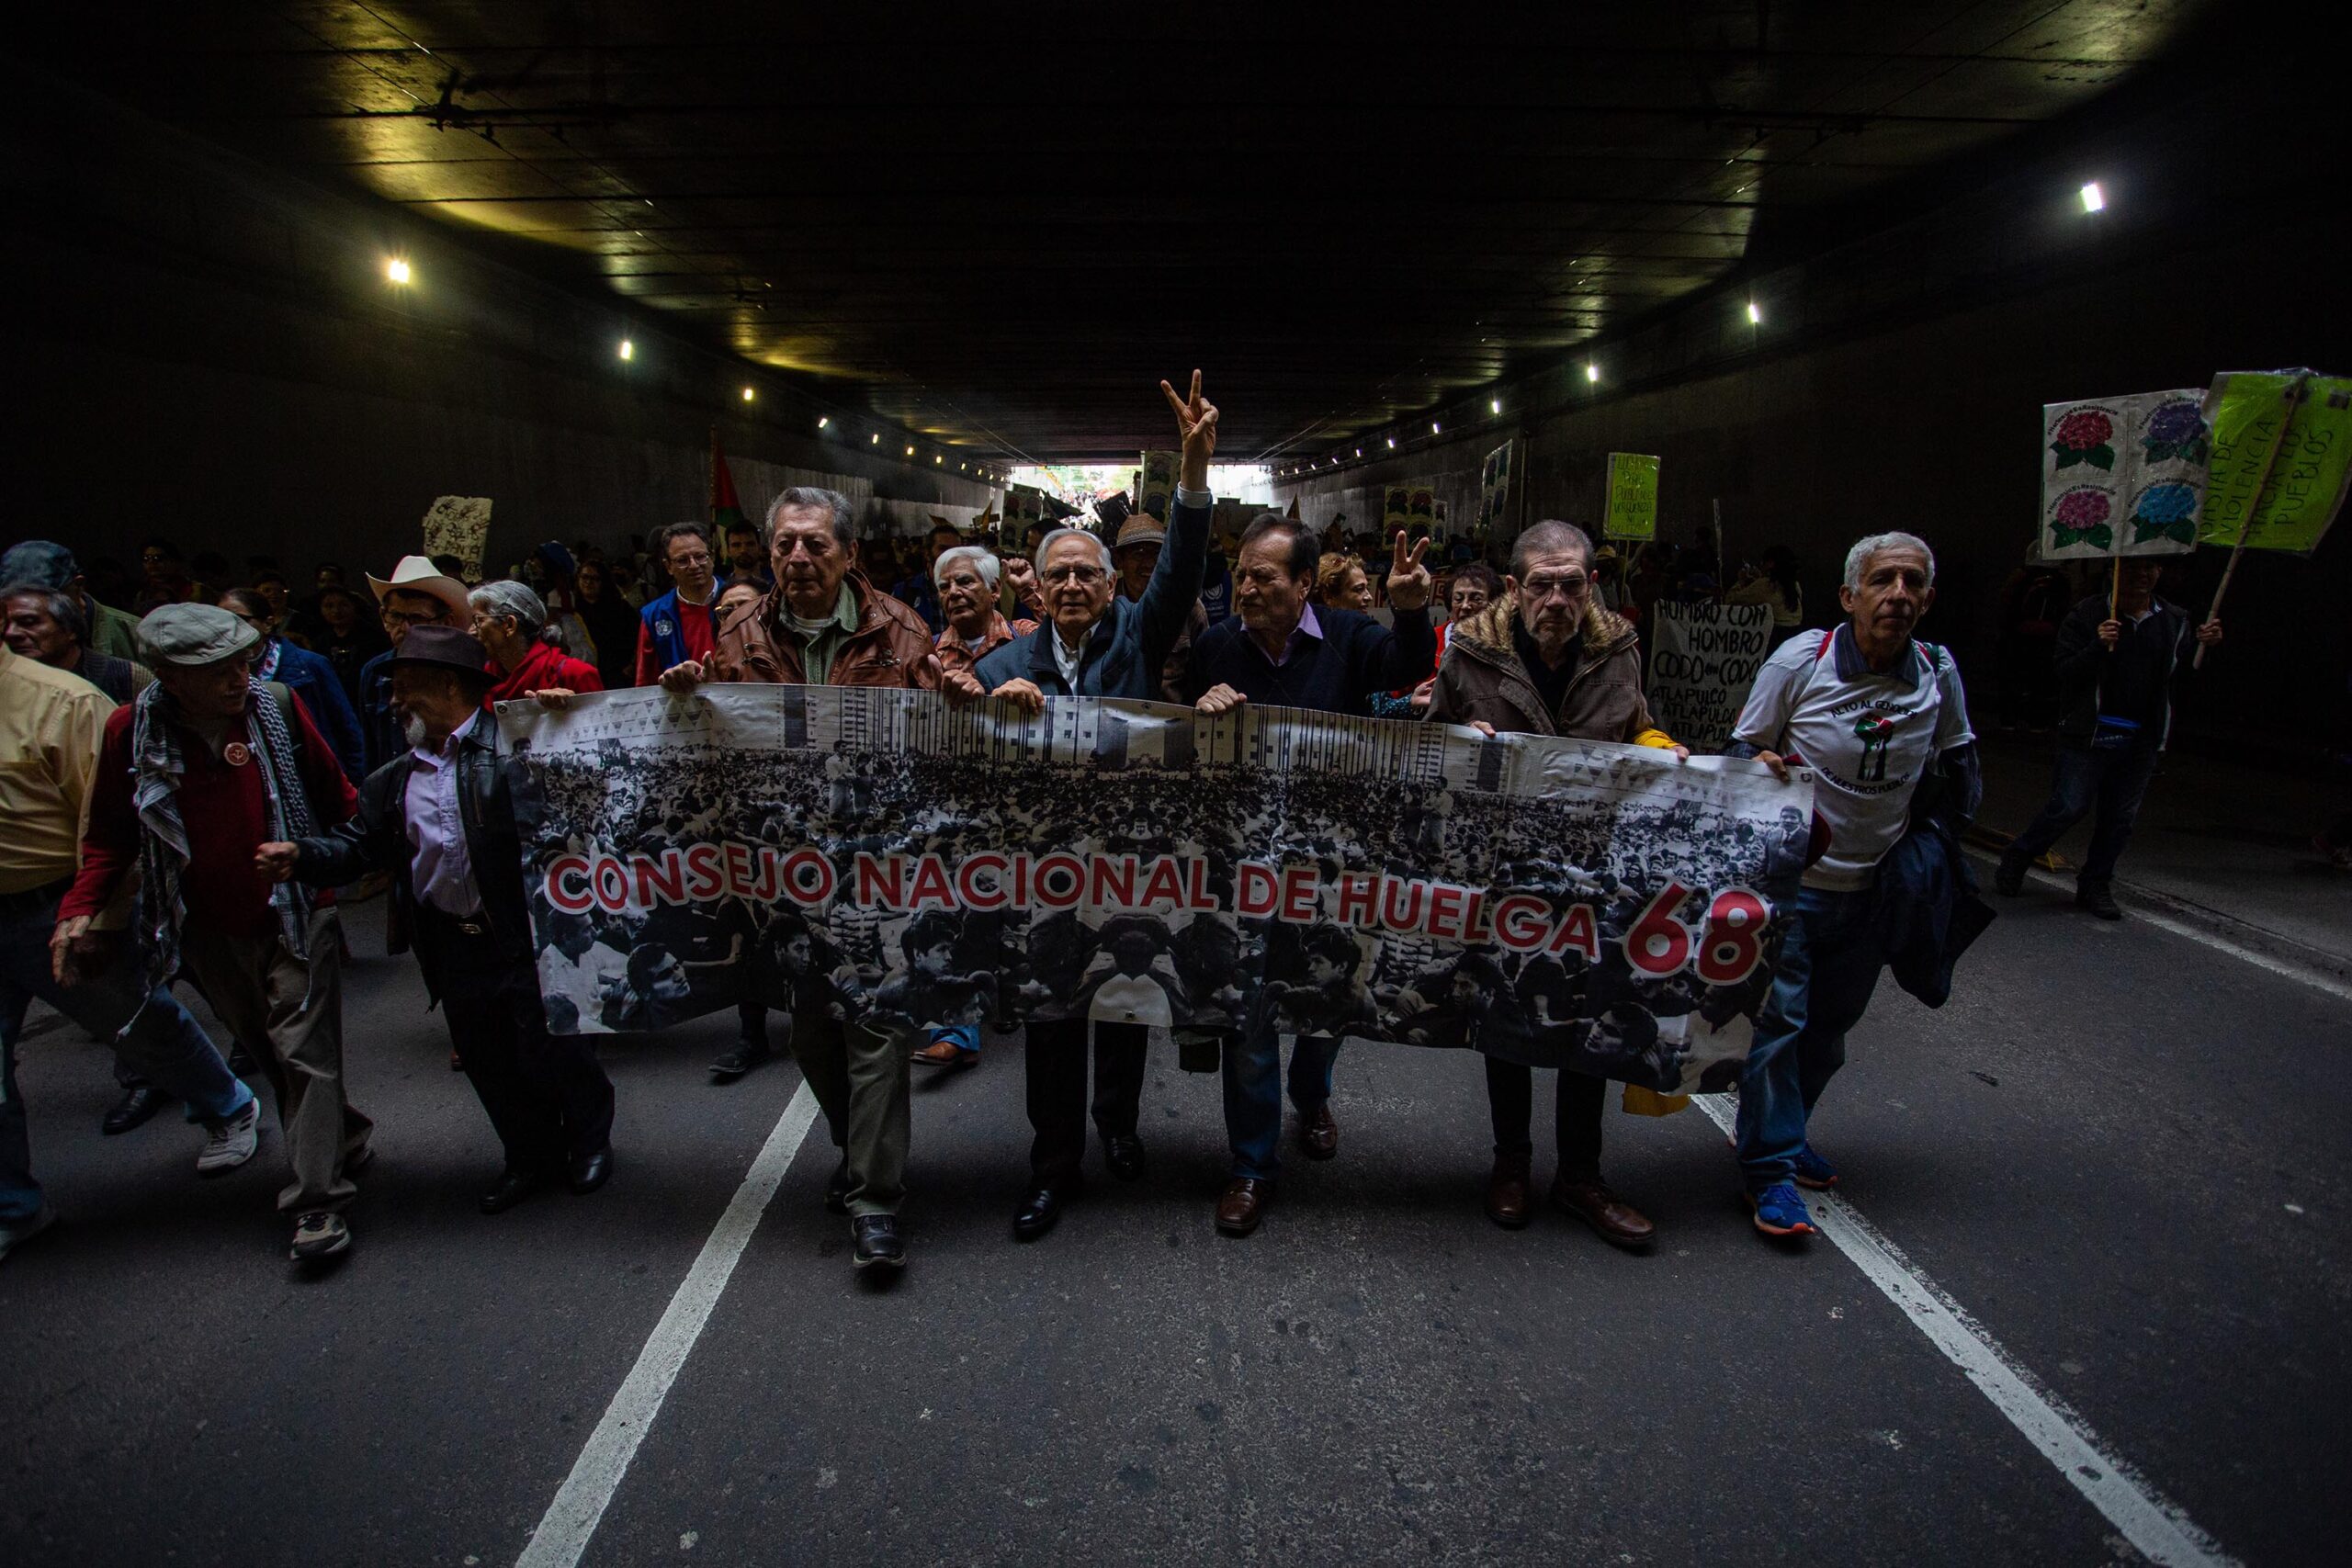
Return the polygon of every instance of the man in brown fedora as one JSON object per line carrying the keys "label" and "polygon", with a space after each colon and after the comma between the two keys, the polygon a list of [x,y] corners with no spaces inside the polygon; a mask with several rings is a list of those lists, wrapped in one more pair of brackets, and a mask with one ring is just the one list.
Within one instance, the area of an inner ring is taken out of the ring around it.
{"label": "man in brown fedora", "polygon": [[514,812],[513,760],[482,698],[495,682],[484,645],[467,633],[438,625],[413,627],[390,664],[392,700],[411,749],[371,773],[360,790],[357,814],[330,833],[259,846],[255,867],[274,881],[334,886],[377,869],[390,874],[394,894],[390,937],[394,953],[414,947],[432,998],[440,1005],[455,1047],[504,1148],[503,1169],[478,1200],[486,1215],[503,1212],[558,1177],[576,1194],[595,1191],[610,1175],[614,1091],[583,1035],[550,1035],[537,978],[536,949],[521,872],[523,851]]}

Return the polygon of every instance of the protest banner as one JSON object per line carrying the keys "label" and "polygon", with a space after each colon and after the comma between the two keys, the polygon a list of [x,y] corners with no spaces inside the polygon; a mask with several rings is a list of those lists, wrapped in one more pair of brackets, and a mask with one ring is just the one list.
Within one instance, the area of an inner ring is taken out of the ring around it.
{"label": "protest banner", "polygon": [[2205,412],[2211,424],[2211,479],[2199,540],[2204,544],[2307,554],[2315,550],[2344,502],[2352,457],[2352,379],[2317,376],[2308,371],[2222,373],[2205,392]]}
{"label": "protest banner", "polygon": [[1512,476],[1515,437],[1487,455],[1482,464],[1480,480],[1480,506],[1477,523],[1483,537],[1494,538],[1504,525]]}
{"label": "protest banner", "polygon": [[2203,389],[2192,389],[2043,405],[2042,479],[2039,557],[2045,560],[2186,554],[2193,550],[2207,489],[2210,431],[2200,407]]}
{"label": "protest banner", "polygon": [[1657,485],[1660,461],[1656,456],[1611,452],[1608,456],[1605,535],[1623,539],[1650,540],[1656,537]]}
{"label": "protest banner", "polygon": [[1695,752],[1720,752],[1729,740],[1735,722],[1771,644],[1772,615],[1767,604],[1679,604],[1662,600],[1655,606],[1646,692],[1653,723]]}
{"label": "protest banner", "polygon": [[1479,1050],[1677,1093],[1734,1081],[1795,894],[1811,821],[1810,778],[1782,784],[1756,764],[1705,758],[1679,766],[1656,750],[1250,706],[1214,717],[1154,704],[1055,699],[1038,717],[906,690],[726,684],[681,701],[653,688],[582,695],[565,712],[504,703],[499,718],[519,758],[518,807],[549,1028],[560,1033],[652,1030],[743,998],[874,1022],[951,1025],[1007,1015],[1309,1032]]}
{"label": "protest banner", "polygon": [[492,505],[491,498],[444,496],[436,498],[422,521],[423,553],[429,558],[440,555],[456,556],[464,567],[460,575],[467,583],[482,581],[482,567]]}
{"label": "protest banner", "polygon": [[1179,454],[1172,451],[1143,451],[1140,456],[1137,483],[1136,510],[1153,517],[1165,525],[1169,521],[1179,474]]}

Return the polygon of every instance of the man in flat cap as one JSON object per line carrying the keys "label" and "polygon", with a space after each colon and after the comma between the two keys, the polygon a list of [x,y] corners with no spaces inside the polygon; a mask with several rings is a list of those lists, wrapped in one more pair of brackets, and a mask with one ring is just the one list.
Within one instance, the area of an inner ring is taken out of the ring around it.
{"label": "man in flat cap", "polygon": [[481,1212],[492,1215],[514,1206],[555,1177],[583,1195],[602,1186],[609,1174],[613,1090],[585,1036],[549,1034],[537,981],[536,952],[522,875],[523,850],[514,815],[514,764],[482,699],[496,682],[484,644],[455,628],[424,625],[410,630],[390,663],[392,699],[412,749],[371,773],[360,788],[358,813],[328,833],[260,845],[254,865],[271,881],[333,886],[380,869],[393,879],[390,942],[395,953],[414,945],[430,997],[439,1004],[462,1064],[503,1146],[504,1168],[479,1199]]}
{"label": "man in flat cap", "polygon": [[331,748],[290,691],[253,677],[258,633],[236,615],[207,603],[160,605],[140,623],[140,647],[158,678],[136,701],[107,716],[77,874],[59,909],[55,938],[62,967],[129,876],[140,876],[135,928],[148,980],[160,985],[185,964],[233,1036],[259,1047],[284,1128],[293,1179],[278,1196],[279,1210],[296,1215],[291,1257],[312,1264],[345,1251],[351,1236],[342,1213],[356,1192],[350,1175],[366,1163],[370,1122],[344,1098],[340,994],[341,929],[335,911],[292,885],[273,885],[254,863],[260,843],[313,836],[349,818],[357,800]]}

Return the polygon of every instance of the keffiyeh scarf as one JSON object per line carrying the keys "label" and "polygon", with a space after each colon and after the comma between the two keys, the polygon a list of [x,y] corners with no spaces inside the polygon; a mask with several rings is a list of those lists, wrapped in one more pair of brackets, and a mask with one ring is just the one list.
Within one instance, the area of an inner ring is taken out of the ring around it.
{"label": "keffiyeh scarf", "polygon": [[[132,732],[133,804],[142,827],[139,923],[147,947],[150,985],[166,985],[179,968],[181,927],[186,914],[182,878],[191,853],[176,795],[187,767],[173,723],[177,712],[159,682],[147,687],[136,700]],[[271,836],[277,840],[300,840],[316,832],[300,768],[298,747],[276,693],[263,681],[254,678],[243,728],[263,785]],[[298,882],[290,880],[275,886],[270,897],[284,938],[296,958],[307,958],[307,933],[312,900]]]}

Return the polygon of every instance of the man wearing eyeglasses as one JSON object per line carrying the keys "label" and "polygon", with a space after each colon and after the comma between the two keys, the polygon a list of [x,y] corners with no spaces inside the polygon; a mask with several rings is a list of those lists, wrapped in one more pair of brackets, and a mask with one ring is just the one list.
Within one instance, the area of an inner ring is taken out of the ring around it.
{"label": "man wearing eyeglasses", "polygon": [[[1036,555],[1049,623],[988,655],[974,670],[947,676],[945,690],[967,701],[986,694],[1037,714],[1049,695],[1159,700],[1161,669],[1193,608],[1202,583],[1214,498],[1207,471],[1216,443],[1218,410],[1203,397],[1201,372],[1194,370],[1186,398],[1163,380],[1160,389],[1178,419],[1182,456],[1171,525],[1142,592],[1132,600],[1118,595],[1113,555],[1099,536],[1072,527],[1046,534]],[[1035,1240],[1054,1227],[1067,1201],[1080,1190],[1087,1110],[1087,1017],[1028,1024],[1025,1059],[1028,1107],[1034,1131],[1032,1190],[1013,1221],[1017,1239]],[[1148,1029],[1139,1023],[1095,1022],[1093,1113],[1112,1174],[1124,1180],[1141,1176],[1145,1161],[1137,1127]]]}
{"label": "man wearing eyeglasses", "polygon": [[[1680,761],[1690,753],[1653,725],[1643,693],[1641,657],[1633,626],[1600,603],[1592,589],[1592,544],[1581,529],[1565,522],[1544,521],[1527,528],[1516,541],[1501,599],[1455,621],[1428,703],[1428,720],[1474,727],[1489,735],[1508,731],[1670,749]],[[1621,1247],[1643,1247],[1654,1238],[1653,1224],[1608,1188],[1600,1172],[1606,1080],[1563,1067],[1558,1071],[1555,1107],[1557,1166],[1552,1202]],[[1487,1056],[1485,1065],[1495,1146],[1485,1206],[1490,1220],[1510,1230],[1527,1224],[1532,1162],[1532,1071],[1523,1064]]]}
{"label": "man wearing eyeglasses", "polygon": [[464,631],[470,625],[471,610],[465,583],[443,572],[426,556],[403,556],[389,579],[367,578],[378,602],[382,625],[392,646],[363,664],[358,676],[359,705],[365,748],[365,771],[368,773],[403,754],[409,749],[392,705],[390,667],[410,628],[433,624]]}
{"label": "man wearing eyeglasses", "polygon": [[715,650],[718,631],[713,604],[717,591],[716,563],[709,530],[701,523],[689,521],[658,528],[651,542],[651,554],[669,572],[674,587],[642,606],[635,684],[651,685],[666,672],[690,662],[699,667]]}

